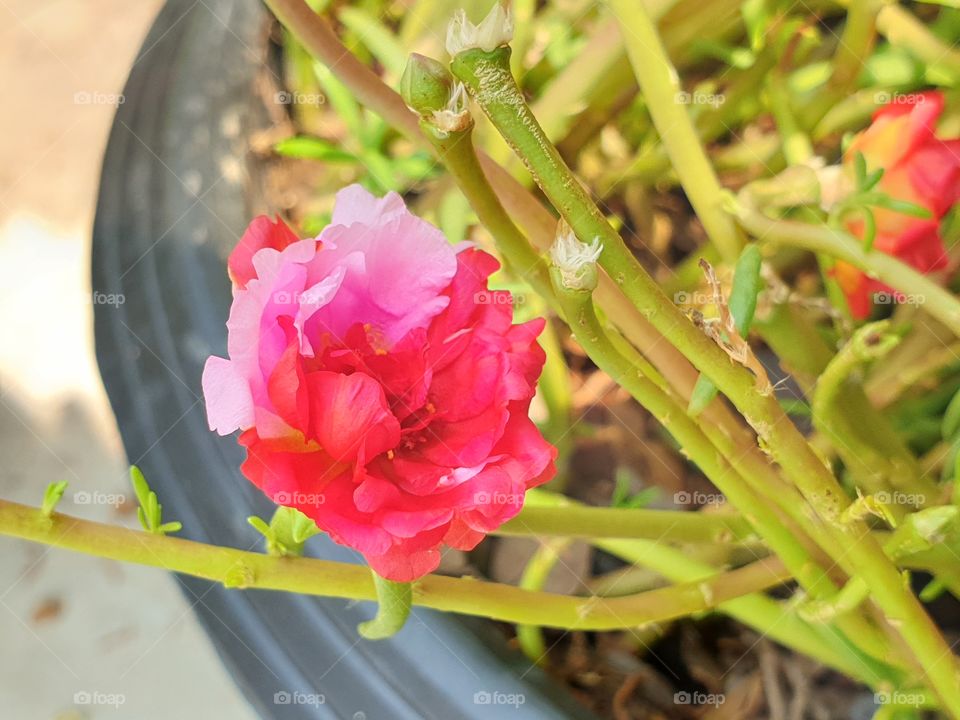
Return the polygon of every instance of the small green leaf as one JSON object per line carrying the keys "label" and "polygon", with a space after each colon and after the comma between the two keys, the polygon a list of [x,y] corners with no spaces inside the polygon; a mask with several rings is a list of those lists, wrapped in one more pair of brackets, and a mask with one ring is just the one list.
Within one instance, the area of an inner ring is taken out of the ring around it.
{"label": "small green leaf", "polygon": [[756,244],[750,244],[743,248],[736,265],[729,302],[729,308],[738,332],[745,338],[748,334],[754,318],[758,297],[763,287],[763,281],[761,276],[762,258],[759,248]]}
{"label": "small green leaf", "polygon": [[943,594],[947,587],[939,578],[934,578],[919,592],[919,598],[924,602],[928,603],[934,601]]}
{"label": "small green leaf", "polygon": [[65,480],[49,484],[45,491],[41,509],[42,514],[49,518],[51,516],[62,497],[68,485],[68,481]]}
{"label": "small green leaf", "polygon": [[861,190],[866,191],[872,190],[880,181],[884,175],[885,169],[883,168],[878,168],[867,175],[864,180]]}
{"label": "small green leaf", "polygon": [[130,467],[130,476],[134,491],[139,503],[137,514],[142,527],[149,532],[162,535],[182,529],[181,523],[175,521],[166,523],[162,523],[162,506],[158,501],[156,494],[151,490],[145,478],[136,465]]}
{"label": "small green leaf", "polygon": [[867,173],[868,175],[866,160],[862,152],[857,151],[854,156],[854,167],[856,186],[859,190],[864,190],[867,182]]}
{"label": "small green leaf", "polygon": [[960,392],[957,392],[950,401],[944,413],[942,421],[942,436],[944,440],[952,440],[960,429]]}
{"label": "small green leaf", "polygon": [[353,154],[342,149],[330,141],[321,138],[309,136],[298,136],[282,140],[275,144],[274,151],[281,156],[330,162],[357,162],[358,158]]}
{"label": "small green leaf", "polygon": [[372,571],[378,602],[378,609],[375,617],[371,620],[361,623],[358,627],[358,631],[363,638],[370,640],[386,639],[396,634],[404,625],[410,613],[412,604],[412,584],[391,581],[383,578]]}
{"label": "small green leaf", "polygon": [[306,540],[320,532],[314,521],[296,509],[280,505],[276,510],[269,525],[259,517],[255,516],[248,517],[247,522],[264,536],[266,543],[267,554],[278,556],[301,556],[303,552],[303,545]]}
{"label": "small green leaf", "polygon": [[787,414],[799,417],[811,417],[812,411],[809,403],[801,399],[793,398],[781,398],[779,401],[780,405]]}
{"label": "small green leaf", "polygon": [[932,213],[926,208],[917,204],[893,198],[885,194],[879,194],[871,204],[875,206],[888,209],[892,211],[912,217],[923,219],[929,219],[933,217]]}
{"label": "small green leaf", "polygon": [[695,418],[706,409],[716,396],[718,391],[716,387],[709,378],[701,374],[698,378],[692,393],[688,406],[688,414]]}
{"label": "small green leaf", "polygon": [[865,252],[870,252],[875,242],[877,232],[876,221],[872,211],[868,207],[863,207],[862,212],[864,228],[863,248]]}

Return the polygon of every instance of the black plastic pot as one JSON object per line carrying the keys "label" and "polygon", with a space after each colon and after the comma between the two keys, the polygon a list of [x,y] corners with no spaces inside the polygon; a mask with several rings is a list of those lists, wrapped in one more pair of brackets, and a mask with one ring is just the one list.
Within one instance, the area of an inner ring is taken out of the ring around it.
{"label": "black plastic pot", "polygon": [[[262,113],[253,84],[262,62],[268,23],[264,9],[254,0],[170,0],[156,21],[131,72],[112,131],[104,163],[94,232],[93,287],[98,292],[124,294],[125,304],[95,306],[97,358],[130,461],[139,465],[162,499],[166,518],[183,521],[185,537],[247,549],[259,548],[259,538],[245,518],[253,513],[268,518],[272,507],[237,471],[243,456],[233,437],[220,438],[207,429],[200,391],[201,368],[208,354],[225,354],[225,322],[231,297],[224,260],[259,204],[253,192],[246,140]],[[535,719],[588,716],[558,687],[508,648],[496,627],[427,611],[416,611],[405,629],[390,642],[360,642],[355,625],[372,614],[372,606],[259,591],[238,591],[182,576],[181,586],[236,682],[263,718],[437,719],[516,717]],[[356,554],[315,537],[309,551],[319,557],[356,562]],[[521,706],[497,704],[513,694]]]}

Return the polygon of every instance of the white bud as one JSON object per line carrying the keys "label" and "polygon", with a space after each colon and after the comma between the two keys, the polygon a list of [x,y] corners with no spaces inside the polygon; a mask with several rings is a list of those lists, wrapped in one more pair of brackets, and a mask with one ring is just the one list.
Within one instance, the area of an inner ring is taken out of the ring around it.
{"label": "white bud", "polygon": [[501,46],[509,44],[513,36],[513,23],[510,10],[504,8],[498,0],[487,15],[477,26],[467,19],[466,12],[462,9],[457,10],[448,26],[446,40],[446,48],[451,57],[467,49],[477,48],[490,52]]}
{"label": "white bud", "polygon": [[467,106],[467,93],[464,84],[458,81],[452,86],[449,98],[445,108],[433,112],[432,117],[434,126],[442,133],[446,133],[464,130],[470,126],[471,119]]}
{"label": "white bud", "polygon": [[570,228],[562,222],[554,242],[550,249],[550,257],[559,274],[563,287],[570,290],[593,290],[597,283],[596,263],[602,251],[599,238],[595,237],[590,244],[580,242]]}
{"label": "white bud", "polygon": [[843,165],[830,165],[826,166],[814,167],[820,187],[820,206],[824,211],[829,212],[856,189],[853,180]]}

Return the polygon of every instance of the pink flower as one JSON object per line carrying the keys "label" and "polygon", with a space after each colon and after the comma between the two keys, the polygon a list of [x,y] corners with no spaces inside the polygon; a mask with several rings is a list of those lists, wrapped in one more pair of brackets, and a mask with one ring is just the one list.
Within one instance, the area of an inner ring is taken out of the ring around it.
{"label": "pink flower", "polygon": [[229,267],[252,267],[252,273],[234,270],[234,299],[227,325],[229,359],[210,357],[204,370],[203,385],[210,427],[223,435],[241,429],[240,443],[248,449],[242,472],[275,502],[300,509],[338,542],[361,552],[378,575],[397,581],[411,581],[437,568],[442,544],[467,550],[520,510],[526,490],[552,477],[555,453],[527,415],[544,356],[536,340],[544,325],[542,318],[514,326],[510,293],[488,290],[487,278],[499,265],[490,255],[468,246],[451,247],[437,229],[409,213],[396,193],[378,200],[355,184],[339,192],[332,222],[317,239],[275,243],[264,218],[255,220],[245,237],[261,244],[258,250],[241,242]]}
{"label": "pink flower", "polygon": [[[924,219],[883,208],[873,209],[877,229],[874,247],[925,273],[943,269],[948,261],[939,229],[940,220],[960,198],[960,138],[942,138],[937,133],[937,121],[944,108],[944,98],[940,92],[928,92],[898,98],[897,102],[884,106],[875,113],[871,125],[853,139],[843,161],[851,176],[855,154],[862,153],[870,171],[883,167],[884,172],[877,189],[898,200],[910,202],[929,211],[932,217]],[[838,261],[835,271],[838,282],[846,294],[852,314],[859,320],[869,316],[872,307],[871,296],[878,292],[891,290],[888,286],[868,277],[852,265]],[[849,222],[848,229],[860,238],[864,233],[863,220]]]}

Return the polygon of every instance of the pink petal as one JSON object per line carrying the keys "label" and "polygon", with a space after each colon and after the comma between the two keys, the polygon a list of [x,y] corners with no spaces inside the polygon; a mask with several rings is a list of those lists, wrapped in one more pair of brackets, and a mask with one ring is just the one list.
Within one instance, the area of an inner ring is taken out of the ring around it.
{"label": "pink petal", "polygon": [[254,421],[253,404],[249,388],[245,380],[236,370],[231,361],[212,355],[206,362],[202,377],[202,387],[206,405],[209,428],[221,435],[227,435],[239,429],[252,426]]}

